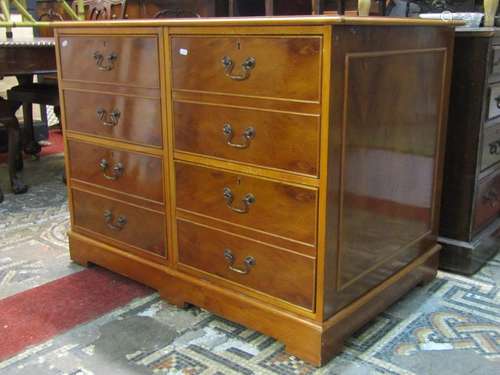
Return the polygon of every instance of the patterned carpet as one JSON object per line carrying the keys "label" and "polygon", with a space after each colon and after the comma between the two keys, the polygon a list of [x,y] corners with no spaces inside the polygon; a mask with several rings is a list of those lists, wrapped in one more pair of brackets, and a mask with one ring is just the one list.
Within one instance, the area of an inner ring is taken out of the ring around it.
{"label": "patterned carpet", "polygon": [[[196,308],[181,310],[163,301],[155,294],[140,298],[91,322],[76,327],[42,344],[32,347],[0,364],[0,374],[66,374],[77,375],[100,374],[200,374],[204,375],[243,374],[283,375],[294,374],[339,374],[343,375],[376,374],[400,374],[447,375],[468,374],[495,375],[500,373],[500,255],[471,278],[440,272],[437,279],[425,287],[416,289],[350,338],[343,353],[321,369],[316,369],[284,353],[282,343]],[[27,163],[26,179],[33,187],[25,196],[6,195],[5,203],[0,204],[0,299],[82,269],[69,261],[65,233],[68,223],[65,188],[60,181],[62,158],[58,156]],[[0,183],[7,192],[5,166],[0,166]]]}

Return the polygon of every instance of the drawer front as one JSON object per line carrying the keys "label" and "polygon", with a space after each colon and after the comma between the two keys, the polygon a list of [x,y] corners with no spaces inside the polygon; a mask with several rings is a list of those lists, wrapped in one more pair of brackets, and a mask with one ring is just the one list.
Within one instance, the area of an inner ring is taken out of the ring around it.
{"label": "drawer front", "polygon": [[77,141],[70,140],[68,144],[71,178],[112,189],[121,192],[137,196],[161,203],[163,202],[163,185],[162,160],[159,158],[131,152],[115,150]]}
{"label": "drawer front", "polygon": [[314,101],[318,101],[320,96],[320,73],[321,37],[262,37],[256,36],[214,37],[195,36],[191,37],[172,37],[172,76],[174,89],[216,92],[232,94]]}
{"label": "drawer front", "polygon": [[215,275],[242,285],[268,294],[309,309],[313,309],[314,294],[315,258],[302,256],[295,253],[227,233],[184,221],[178,221],[179,261],[181,263]]}
{"label": "drawer front", "polygon": [[319,116],[312,116],[273,112],[250,109],[237,109],[211,105],[175,102],[174,109],[175,145],[177,150],[185,151],[262,166],[276,168],[311,175],[317,175],[318,171],[319,137]]}
{"label": "drawer front", "polygon": [[489,127],[484,130],[483,139],[481,170],[483,170],[500,161],[500,124],[494,125],[496,126]]}
{"label": "drawer front", "polygon": [[67,129],[97,136],[112,138],[129,142],[160,147],[162,146],[161,113],[160,100],[154,99],[103,94],[64,90],[64,98]]}
{"label": "drawer front", "polygon": [[479,188],[477,193],[475,207],[475,213],[473,231],[474,234],[481,230],[496,218],[500,211],[500,171],[498,171],[493,174],[481,180],[479,184]]}
{"label": "drawer front", "polygon": [[164,229],[165,225],[164,215],[157,212],[126,204],[126,203],[73,189],[72,194],[73,200],[74,222],[75,227],[80,227],[148,252],[157,254],[163,256],[166,254],[165,237]]}
{"label": "drawer front", "polygon": [[496,117],[500,116],[500,85],[494,85],[489,88],[489,102],[488,119],[492,119]]}
{"label": "drawer front", "polygon": [[492,57],[491,74],[495,75],[500,74],[500,46],[493,46],[492,51]]}
{"label": "drawer front", "polygon": [[271,234],[303,242],[309,244],[316,244],[316,205],[317,191],[262,179],[229,173],[214,169],[176,162],[176,191],[177,207],[186,210],[262,231]]}
{"label": "drawer front", "polygon": [[91,35],[87,36],[60,36],[59,42],[62,79],[100,83],[107,83],[134,86],[148,88],[159,88],[158,38],[154,36],[100,36]]}

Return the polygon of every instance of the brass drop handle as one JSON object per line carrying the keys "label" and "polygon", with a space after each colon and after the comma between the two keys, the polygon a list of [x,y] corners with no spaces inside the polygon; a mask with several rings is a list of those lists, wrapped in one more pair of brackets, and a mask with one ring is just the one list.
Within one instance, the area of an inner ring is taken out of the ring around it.
{"label": "brass drop handle", "polygon": [[117,231],[119,231],[123,229],[127,222],[127,220],[125,216],[118,216],[115,223],[113,223],[113,216],[114,216],[111,210],[105,210],[104,212],[104,216],[105,222],[110,229]]}
{"label": "brass drop handle", "polygon": [[107,111],[104,108],[100,107],[101,108],[97,108],[96,112],[97,118],[101,121],[103,126],[112,127],[117,126],[121,115],[121,112],[117,109],[115,109],[108,115]]}
{"label": "brass drop handle", "polygon": [[246,58],[241,65],[241,74],[232,74],[234,67],[234,63],[232,59],[228,56],[224,56],[222,60],[225,75],[233,80],[239,81],[246,80],[250,75],[251,70],[255,68],[256,62],[255,58],[251,57]]}
{"label": "brass drop handle", "polygon": [[495,155],[500,155],[500,151],[499,149],[500,145],[500,141],[496,141],[489,144],[489,153]]}
{"label": "brass drop handle", "polygon": [[109,165],[108,161],[105,159],[101,159],[99,165],[104,177],[109,180],[116,180],[123,175],[124,165],[120,162],[115,163],[115,164],[112,169],[112,175],[108,175],[107,172]]}
{"label": "brass drop handle", "polygon": [[494,99],[496,102],[496,106],[499,110],[500,108],[500,96],[498,96]]}
{"label": "brass drop handle", "polygon": [[234,143],[232,142],[234,134],[231,124],[225,123],[223,127],[223,132],[226,138],[226,144],[232,147],[242,149],[249,147],[251,140],[255,138],[256,132],[254,128],[250,127],[246,128],[243,134],[243,143]]}
{"label": "brass drop handle", "polygon": [[497,206],[499,202],[499,197],[497,191],[493,188],[483,195],[483,202],[488,204],[491,208],[493,208]]}
{"label": "brass drop handle", "polygon": [[114,67],[115,62],[118,58],[118,57],[117,53],[113,52],[109,53],[106,57],[100,52],[99,51],[95,51],[93,55],[96,65],[100,71],[109,71],[113,69]]}
{"label": "brass drop handle", "polygon": [[243,207],[241,208],[237,207],[233,207],[232,202],[233,204],[234,197],[233,193],[231,189],[227,187],[224,187],[223,191],[223,195],[226,202],[227,207],[228,207],[234,212],[243,214],[249,212],[249,209],[250,205],[254,204],[256,200],[255,196],[251,193],[247,193],[242,200]]}
{"label": "brass drop handle", "polygon": [[224,257],[227,261],[229,264],[228,268],[232,271],[241,274],[248,274],[250,271],[252,267],[256,265],[256,259],[251,256],[249,256],[245,257],[244,262],[243,260],[244,269],[240,269],[240,268],[234,266],[235,261],[235,257],[231,250],[229,249],[225,249],[224,252]]}

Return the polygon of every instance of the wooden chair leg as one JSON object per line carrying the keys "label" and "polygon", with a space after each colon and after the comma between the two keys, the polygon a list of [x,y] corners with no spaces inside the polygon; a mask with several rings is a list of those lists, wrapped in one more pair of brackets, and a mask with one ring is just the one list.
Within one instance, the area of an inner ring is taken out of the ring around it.
{"label": "wooden chair leg", "polygon": [[17,163],[18,159],[21,152],[21,147],[20,128],[19,123],[15,117],[15,116],[10,119],[4,121],[5,126],[7,127],[8,133],[8,166],[10,182],[12,190],[15,194],[22,194],[28,191],[28,186],[24,183],[19,174],[18,176]]}

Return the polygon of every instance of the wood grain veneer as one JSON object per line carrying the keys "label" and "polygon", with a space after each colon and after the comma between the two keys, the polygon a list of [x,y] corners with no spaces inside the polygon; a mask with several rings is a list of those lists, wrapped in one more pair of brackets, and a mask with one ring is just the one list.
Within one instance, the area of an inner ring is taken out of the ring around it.
{"label": "wood grain veneer", "polygon": [[[92,92],[72,90],[64,90],[64,96],[66,112],[66,116],[68,123],[68,130],[90,135],[114,139],[144,145],[161,147],[163,143],[162,134],[160,100],[154,97],[141,97],[112,94],[103,94],[96,90]],[[103,126],[103,122],[111,123],[113,111],[118,113],[114,125]],[[101,117],[99,113],[100,109],[104,111]]]}
{"label": "wood grain veneer", "polygon": [[[320,116],[306,114],[272,111],[265,111],[258,108],[214,105],[207,103],[174,101],[174,117],[175,149],[181,151],[227,160],[232,160],[248,164],[273,168],[315,176],[319,174],[319,160]],[[246,147],[240,148],[233,146],[228,147],[227,141]],[[224,132],[225,127],[231,131],[227,136]],[[246,132],[250,132],[253,136],[245,137]]]}
{"label": "wood grain veneer", "polygon": [[[78,81],[84,81],[102,83],[106,82],[148,88],[159,88],[158,39],[152,36],[102,36],[96,35],[91,38],[82,38],[78,36],[68,36],[60,40],[59,50],[61,55],[61,75],[63,80]],[[78,59],[78,64],[74,63],[74,58]]]}
{"label": "wood grain veneer", "polygon": [[[305,188],[268,180],[225,172],[217,169],[207,168],[189,164],[177,162],[175,166],[176,176],[176,200],[178,208],[227,221],[232,223],[310,244],[316,244],[316,217],[317,195],[315,189]],[[231,206],[237,210],[246,209],[247,213],[239,213],[229,208],[224,195],[224,189],[230,189],[233,199]],[[242,202],[248,194],[252,194],[255,200],[252,204],[246,205]]]}
{"label": "wood grain veneer", "polygon": [[[177,222],[179,243],[179,264],[187,265],[263,292],[306,308],[312,311],[314,304],[315,264],[315,258],[301,255],[282,248],[267,245],[241,236],[237,236],[212,228],[180,220]],[[234,267],[242,271],[251,270],[246,274],[240,274],[228,269],[228,260],[224,258],[224,252],[221,252],[221,248],[229,251],[235,258]],[[250,256],[255,260],[255,266],[245,266],[245,259]]]}
{"label": "wood grain veneer", "polygon": [[[125,193],[160,203],[164,203],[163,173],[149,173],[153,170],[162,170],[163,161],[161,158],[118,149],[116,147],[108,148],[89,143],[73,140],[69,140],[68,147],[69,157],[71,161],[71,178],[77,180]],[[105,169],[102,162],[107,165]]]}
{"label": "wood grain veneer", "polygon": [[[305,101],[318,101],[320,93],[320,64],[321,38],[317,37],[245,36],[225,37],[200,36],[174,36],[171,41],[172,67],[172,89],[179,90],[210,92],[262,97],[272,97]],[[229,58],[234,64],[231,75],[242,75],[240,64],[250,57],[255,59],[257,66],[250,71],[251,79],[241,81],[228,79],[224,73],[224,66],[220,63],[223,57]]]}
{"label": "wood grain veneer", "polygon": [[[130,245],[142,250],[165,256],[166,251],[166,247],[164,239],[165,225],[163,212],[161,213],[135,206],[116,200],[93,194],[79,190],[73,190],[72,195],[74,210],[74,224],[75,228],[81,227],[86,230],[98,233],[110,238]],[[106,211],[110,214],[109,220],[106,219]],[[120,218],[124,218],[125,222],[121,225]]]}
{"label": "wood grain veneer", "polygon": [[[437,236],[447,102],[454,31],[450,23],[432,21],[334,17],[302,18],[287,17],[259,19],[135,21],[111,23],[64,23],[57,29],[59,66],[81,54],[62,52],[61,40],[108,39],[120,51],[133,39],[139,48],[128,52],[129,72],[121,65],[99,82],[92,81],[97,73],[88,73],[89,81],[72,81],[60,76],[66,137],[69,150],[84,143],[78,157],[68,157],[72,223],[70,246],[72,259],[82,264],[96,263],[155,287],[166,300],[179,306],[191,303],[284,341],[288,352],[320,366],[342,349],[342,340],[417,284],[433,279],[437,265]],[[73,101],[62,94],[75,91],[89,98],[82,111],[97,104],[101,94],[112,108],[121,95],[125,98],[148,119],[133,138],[126,133],[142,122],[134,120],[124,124],[120,137],[83,130],[87,125],[70,116]],[[136,163],[135,181],[116,191],[94,171],[100,153]],[[105,224],[102,209],[112,207],[115,221],[122,211],[133,223],[144,218],[141,224],[116,232]],[[162,262],[151,255],[158,244],[166,246],[167,261]],[[161,143],[153,142],[155,130],[152,119],[161,118]],[[134,56],[141,60],[141,66],[151,67],[151,77],[141,78]],[[158,200],[163,188],[164,206],[143,198]],[[224,68],[224,56],[231,57],[232,69]],[[255,129],[252,138],[243,136],[249,126]],[[146,106],[156,97],[161,107]],[[243,63],[251,57],[251,66],[246,72]],[[230,134],[222,129],[230,123]],[[148,41],[157,40],[156,48]]]}

